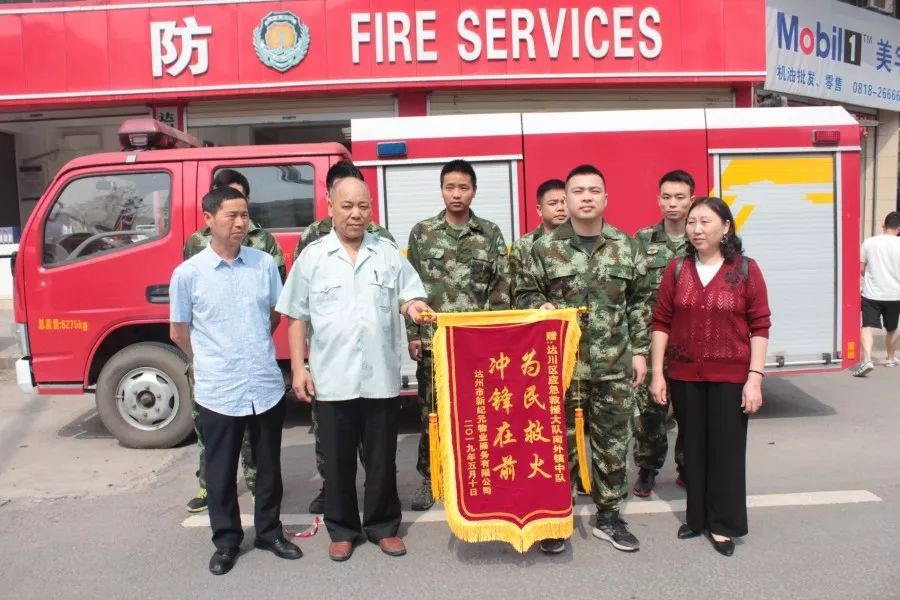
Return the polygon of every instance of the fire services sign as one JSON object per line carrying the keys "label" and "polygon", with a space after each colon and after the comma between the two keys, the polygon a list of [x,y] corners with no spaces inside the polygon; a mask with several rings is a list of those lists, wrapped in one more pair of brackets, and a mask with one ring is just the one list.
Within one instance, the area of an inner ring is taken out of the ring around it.
{"label": "fire services sign", "polygon": [[29,5],[0,9],[0,104],[51,103],[96,99],[181,100],[196,96],[243,95],[295,89],[322,90],[359,89],[390,91],[406,88],[429,89],[464,86],[573,84],[581,82],[634,83],[761,81],[764,75],[763,8],[756,0],[575,0],[560,4],[546,0],[527,0],[501,9],[487,0],[387,0],[376,4],[365,0],[306,0],[274,2],[263,0],[179,0],[164,3]]}
{"label": "fire services sign", "polygon": [[768,0],[766,11],[767,49],[767,68],[766,89],[900,112],[900,29],[897,19],[831,0],[814,3],[803,0]]}

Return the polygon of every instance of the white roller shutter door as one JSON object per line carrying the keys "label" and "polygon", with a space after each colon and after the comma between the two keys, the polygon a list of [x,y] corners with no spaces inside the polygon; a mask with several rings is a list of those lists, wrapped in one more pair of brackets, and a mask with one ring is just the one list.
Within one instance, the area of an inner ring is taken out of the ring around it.
{"label": "white roller shutter door", "polygon": [[[383,171],[383,181],[384,187],[382,212],[385,225],[390,231],[405,252],[410,232],[416,223],[433,216],[445,208],[440,191],[440,172],[443,164],[386,165]],[[499,226],[507,244],[511,243],[516,222],[513,207],[514,192],[514,161],[497,161],[493,162],[473,162],[477,179],[477,191],[471,207],[476,215],[493,222]]]}
{"label": "white roller shutter door", "polygon": [[291,124],[315,121],[344,121],[353,118],[386,117],[396,116],[396,103],[393,95],[359,95],[349,96],[305,98],[258,99],[234,101],[199,102],[189,104],[187,108],[187,125],[192,128],[231,125]]}
{"label": "white roller shutter door", "polygon": [[626,89],[526,91],[452,92],[434,92],[429,97],[429,115],[512,112],[579,111],[640,109],[733,107],[733,96],[731,88],[689,89],[670,89],[661,90],[633,90]]}
{"label": "white roller shutter door", "polygon": [[838,201],[833,154],[811,153],[807,154],[751,155],[721,156],[718,163],[723,199],[730,204],[747,255],[757,261],[767,284],[772,320],[766,364],[774,366],[781,357],[787,367],[823,363],[823,354],[836,355],[838,315],[837,213]]}

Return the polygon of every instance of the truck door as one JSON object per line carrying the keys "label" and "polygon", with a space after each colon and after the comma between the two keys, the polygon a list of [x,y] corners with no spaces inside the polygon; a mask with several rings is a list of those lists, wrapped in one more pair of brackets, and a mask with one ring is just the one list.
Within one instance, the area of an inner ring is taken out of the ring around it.
{"label": "truck door", "polygon": [[91,352],[110,330],[127,323],[168,321],[167,290],[173,267],[181,261],[181,242],[183,238],[181,165],[167,163],[87,168],[64,176],[51,187],[32,219],[29,236],[22,256],[27,289],[28,327],[32,342],[34,378],[39,385],[80,388],[85,381]]}

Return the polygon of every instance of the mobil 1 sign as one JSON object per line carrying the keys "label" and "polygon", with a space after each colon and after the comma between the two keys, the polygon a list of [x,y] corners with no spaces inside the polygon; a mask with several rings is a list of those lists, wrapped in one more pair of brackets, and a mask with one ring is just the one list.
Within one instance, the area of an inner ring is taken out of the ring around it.
{"label": "mobil 1 sign", "polygon": [[896,111],[900,111],[900,21],[892,17],[831,0],[812,2],[805,0],[766,0],[767,58],[766,89],[780,92]]}

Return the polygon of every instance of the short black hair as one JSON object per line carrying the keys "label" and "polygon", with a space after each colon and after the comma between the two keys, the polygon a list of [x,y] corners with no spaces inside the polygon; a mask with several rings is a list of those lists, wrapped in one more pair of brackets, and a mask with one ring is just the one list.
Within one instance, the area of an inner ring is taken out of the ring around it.
{"label": "short black hair", "polygon": [[236,183],[243,188],[245,198],[249,198],[250,194],[250,187],[248,179],[241,173],[233,169],[220,169],[214,176],[210,189],[211,190],[222,187],[226,187]]}
{"label": "short black hair", "polygon": [[[697,208],[703,206],[707,207],[719,216],[722,221],[730,224],[729,230],[721,244],[721,248],[723,255],[726,260],[738,255],[743,254],[742,241],[736,233],[735,222],[729,206],[721,198],[715,197],[701,197],[694,200],[689,211],[688,215]],[[688,244],[686,249],[688,256],[696,256],[697,252],[695,247],[691,244]]]}
{"label": "short black hair", "polygon": [[692,176],[687,172],[681,169],[677,169],[664,174],[659,181],[659,187],[661,188],[663,184],[669,182],[686,184],[689,188],[692,195],[695,189],[695,182]]}
{"label": "short black hair", "polygon": [[244,199],[247,202],[246,196],[236,189],[228,185],[223,187],[218,187],[213,189],[204,196],[201,203],[203,212],[214,215],[217,213],[223,202],[230,200]]}
{"label": "short black hair", "polygon": [[565,190],[565,182],[559,179],[550,179],[543,182],[537,189],[537,200],[538,204],[541,204],[543,196],[548,192],[554,190]]}
{"label": "short black hair", "polygon": [[477,180],[475,171],[471,163],[463,159],[456,159],[450,161],[443,166],[440,175],[440,182],[442,187],[443,185],[445,175],[449,173],[460,173],[469,175],[474,189],[477,189]]}
{"label": "short black hair", "polygon": [[900,211],[894,211],[887,214],[884,221],[884,228],[895,229],[900,228]]}
{"label": "short black hair", "polygon": [[567,176],[565,182],[567,185],[573,177],[581,175],[598,175],[604,183],[605,187],[605,178],[600,170],[596,167],[590,164],[582,164],[572,169]]}
{"label": "short black hair", "polygon": [[330,195],[334,182],[340,179],[349,178],[355,178],[364,181],[364,178],[359,168],[350,160],[346,159],[342,159],[331,166],[328,170],[326,176],[326,189]]}

